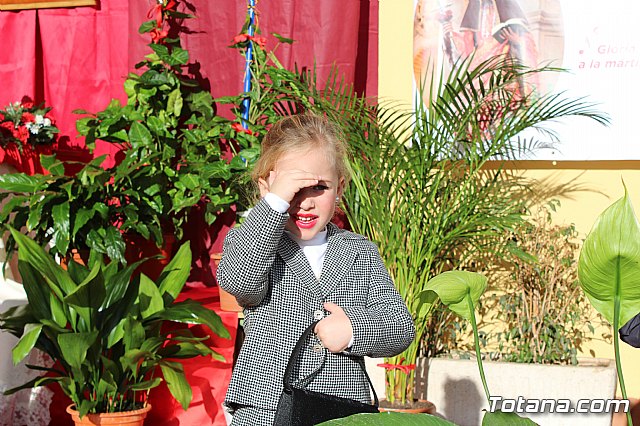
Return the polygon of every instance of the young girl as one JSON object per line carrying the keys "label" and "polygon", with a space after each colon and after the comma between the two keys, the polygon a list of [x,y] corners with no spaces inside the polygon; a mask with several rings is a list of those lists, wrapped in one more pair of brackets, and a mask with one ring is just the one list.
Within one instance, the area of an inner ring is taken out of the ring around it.
{"label": "young girl", "polygon": [[307,343],[294,370],[293,384],[302,381],[307,389],[370,403],[370,389],[360,365],[363,356],[382,357],[395,355],[403,351],[414,338],[415,330],[411,317],[382,262],[376,246],[362,236],[340,229],[330,222],[348,180],[345,146],[336,127],[320,116],[305,114],[285,118],[274,125],[264,138],[261,155],[252,174],[262,197],[240,227],[229,232],[224,244],[224,252],[216,275],[220,286],[235,296],[244,309],[244,329],[246,336],[234,370],[225,403],[234,413],[232,425],[272,425],[283,384],[283,374],[293,348],[301,334],[313,321],[320,320],[315,329],[315,336]]}

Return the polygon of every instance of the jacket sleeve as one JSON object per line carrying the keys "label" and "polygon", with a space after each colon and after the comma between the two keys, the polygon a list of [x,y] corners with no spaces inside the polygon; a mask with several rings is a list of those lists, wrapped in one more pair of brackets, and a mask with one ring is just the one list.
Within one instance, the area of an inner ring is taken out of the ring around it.
{"label": "jacket sleeve", "polygon": [[622,327],[619,330],[620,339],[624,342],[636,348],[640,348],[640,312],[630,320]]}
{"label": "jacket sleeve", "polygon": [[381,259],[376,246],[372,243],[368,243],[370,247],[371,265],[371,279],[368,294],[366,307],[345,307],[344,311],[352,322],[354,343],[350,351],[351,355],[378,357],[387,357],[399,354],[409,346],[415,337],[415,327],[411,316],[403,300],[397,291],[388,272]]}
{"label": "jacket sleeve", "polygon": [[240,306],[254,306],[259,304],[267,294],[269,282],[268,275],[275,258],[278,245],[283,234],[288,215],[273,210],[264,199],[253,208],[241,226],[230,231],[224,241],[222,258],[219,264],[216,277],[219,285],[226,291],[235,296]]}

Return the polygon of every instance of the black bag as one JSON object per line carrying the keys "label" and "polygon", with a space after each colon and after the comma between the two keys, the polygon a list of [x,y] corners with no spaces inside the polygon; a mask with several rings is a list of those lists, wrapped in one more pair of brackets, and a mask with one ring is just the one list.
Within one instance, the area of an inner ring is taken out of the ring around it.
{"label": "black bag", "polygon": [[348,416],[359,413],[378,413],[379,400],[364,366],[360,364],[367,379],[374,396],[374,405],[367,404],[354,400],[330,395],[292,386],[290,381],[293,368],[305,342],[316,326],[317,320],[308,327],[299,339],[291,354],[283,379],[284,387],[278,403],[275,419],[274,426],[311,426],[329,420]]}

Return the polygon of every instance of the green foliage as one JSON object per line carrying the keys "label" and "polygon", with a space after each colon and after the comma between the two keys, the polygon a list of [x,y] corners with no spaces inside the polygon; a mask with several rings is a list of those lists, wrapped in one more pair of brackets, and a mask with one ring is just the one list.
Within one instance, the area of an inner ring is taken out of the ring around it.
{"label": "green foliage", "polygon": [[518,255],[509,267],[510,276],[496,286],[499,293],[492,293],[485,301],[485,310],[494,313],[493,320],[497,320],[496,330],[490,330],[486,339],[490,341],[497,340],[498,351],[491,358],[517,362],[553,364],[577,364],[577,355],[581,347],[595,332],[593,325],[598,323],[597,318],[592,318],[590,306],[579,285],[576,254],[579,248],[577,231],[573,225],[563,226],[552,225],[550,212],[541,206],[536,215],[517,227],[511,237],[510,250]]}
{"label": "green foliage", "polygon": [[[458,315],[470,320],[473,329],[476,358],[481,379],[489,406],[491,406],[491,395],[488,388],[484,371],[480,351],[478,332],[475,314],[475,309],[480,298],[487,286],[487,278],[479,273],[457,270],[442,273],[430,279],[427,284],[425,289],[420,295],[421,302],[427,306],[432,304],[438,299],[446,306]],[[521,417],[514,413],[508,413],[497,410],[493,412],[485,412],[483,418],[482,425],[500,425],[521,426],[536,425],[530,419]]]}
{"label": "green foliage", "polygon": [[410,426],[455,426],[454,424],[442,418],[426,414],[413,414],[390,412],[384,412],[375,414],[357,414],[344,418],[336,419],[321,423],[320,425],[333,426],[393,426],[397,425]]}
{"label": "green foliage", "polygon": [[[204,203],[206,221],[210,224],[214,222],[219,212],[228,209],[238,198],[232,187],[233,176],[245,173],[249,164],[246,160],[256,156],[242,150],[253,142],[244,138],[235,138],[226,119],[216,116],[216,107],[210,93],[186,71],[190,65],[188,52],[180,47],[180,38],[160,40],[149,45],[152,51],[144,60],[135,66],[141,73],[130,73],[123,86],[128,98],[124,106],[114,99],[104,110],[77,120],[78,133],[86,137],[87,146],[93,147],[98,139],[122,146],[125,160],[113,168],[114,186],[129,195],[138,212],[148,210],[152,218],[150,228],[140,233],[147,238],[151,236],[158,244],[163,240],[159,228],[175,233],[179,240],[182,236],[182,229],[192,208],[200,202]],[[151,31],[150,24],[146,23],[141,26],[140,32]],[[138,221],[139,217],[129,216],[125,225]],[[169,14],[174,17],[177,11]],[[169,218],[170,224],[164,223]]]}
{"label": "green foliage", "polygon": [[[619,329],[640,311],[640,226],[632,206],[625,186],[625,195],[601,213],[585,241],[580,253],[578,270],[580,285],[596,310],[602,314],[613,326],[615,358],[622,395],[625,400],[627,396],[621,365],[619,350]],[[628,425],[632,425],[630,413],[627,412]]]}
{"label": "green foliage", "polygon": [[150,390],[163,380],[156,375],[161,371],[171,393],[186,410],[191,399],[191,389],[186,381],[181,364],[169,360],[188,358],[201,355],[223,360],[221,356],[213,351],[187,329],[166,331],[162,326],[165,321],[187,324],[204,324],[216,335],[227,338],[229,334],[216,314],[193,300],[176,302],[175,297],[185,284],[191,263],[191,253],[187,243],[182,246],[155,283],[145,275],[132,274],[140,262],[125,267],[116,260],[104,265],[101,256],[93,256],[88,268],[72,261],[66,271],[33,240],[11,228],[11,232],[19,247],[19,266],[29,304],[13,308],[0,315],[0,329],[9,331],[20,339],[13,350],[13,363],[18,364],[34,347],[46,353],[58,363],[52,367],[28,366],[43,372],[42,376],[6,392],[10,394],[20,389],[57,383],[72,400],[82,416],[88,413],[125,411],[140,408]]}
{"label": "green foliage", "polygon": [[[0,175],[0,200],[7,200],[0,212],[0,223],[31,232],[35,241],[42,246],[49,244],[51,253],[64,257],[73,249],[90,249],[104,254],[117,261],[124,261],[124,244],[121,233],[114,226],[114,221],[119,217],[132,213],[132,208],[125,202],[126,195],[109,184],[112,177],[111,172],[103,169],[100,165],[105,157],[97,158],[87,164],[73,177],[65,176],[64,165],[53,156],[42,156],[42,164],[50,173],[46,175],[38,174],[31,176],[21,173]],[[15,248],[15,238],[10,233],[7,243],[7,249],[10,255]]]}
{"label": "green foliage", "polygon": [[[528,74],[550,71],[546,68],[531,70],[523,68],[506,57],[495,57],[471,68],[472,58],[457,63],[449,77],[433,78],[429,103],[420,101],[414,110],[406,111],[393,106],[377,105],[375,127],[367,120],[355,119],[348,131],[362,136],[353,140],[353,180],[345,195],[346,209],[352,228],[378,244],[382,257],[413,317],[417,331],[416,341],[402,354],[386,361],[390,364],[414,365],[421,345],[428,347],[427,356],[437,355],[437,341],[443,337],[437,333],[447,315],[435,305],[427,312],[419,297],[431,276],[464,265],[481,264],[496,253],[500,257],[506,255],[504,236],[524,221],[526,183],[501,168],[501,160],[527,152],[540,144],[539,138],[552,137],[544,127],[547,122],[569,116],[583,116],[602,122],[607,121],[586,103],[556,95],[520,94],[512,89]],[[404,401],[413,399],[413,371],[407,375],[400,369],[387,370],[387,399]],[[537,136],[526,139],[519,137],[524,130],[538,130]],[[496,167],[485,167],[492,160]]]}

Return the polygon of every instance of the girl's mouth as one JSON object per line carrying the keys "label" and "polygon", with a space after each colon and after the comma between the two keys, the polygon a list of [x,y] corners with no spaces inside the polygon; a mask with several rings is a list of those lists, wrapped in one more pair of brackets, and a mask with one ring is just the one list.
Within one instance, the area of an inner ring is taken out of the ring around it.
{"label": "girl's mouth", "polygon": [[294,215],[293,218],[296,225],[298,227],[301,229],[308,229],[313,228],[316,224],[318,220],[318,216],[314,215],[304,214],[299,215]]}

